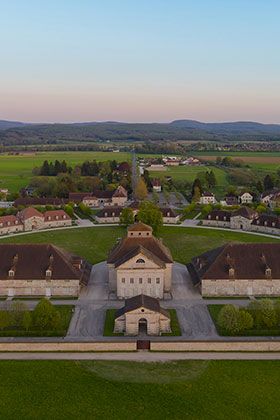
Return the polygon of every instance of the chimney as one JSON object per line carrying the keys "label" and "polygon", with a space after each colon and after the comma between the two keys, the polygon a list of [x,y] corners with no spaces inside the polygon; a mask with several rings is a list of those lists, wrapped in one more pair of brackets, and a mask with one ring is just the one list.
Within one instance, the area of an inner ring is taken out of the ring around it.
{"label": "chimney", "polygon": [[229,278],[234,278],[235,276],[235,272],[234,261],[233,257],[232,259],[229,253],[228,253],[226,257],[226,261],[228,266],[228,272]]}
{"label": "chimney", "polygon": [[54,258],[52,254],[49,257],[49,265],[45,273],[46,278],[51,278],[53,270],[53,262]]}
{"label": "chimney", "polygon": [[16,272],[16,266],[18,262],[18,254],[15,254],[12,259],[12,265],[8,273],[9,277],[14,277]]}
{"label": "chimney", "polygon": [[267,279],[271,279],[272,277],[272,271],[267,262],[266,258],[264,254],[261,255],[261,260],[264,265],[264,272],[265,276]]}

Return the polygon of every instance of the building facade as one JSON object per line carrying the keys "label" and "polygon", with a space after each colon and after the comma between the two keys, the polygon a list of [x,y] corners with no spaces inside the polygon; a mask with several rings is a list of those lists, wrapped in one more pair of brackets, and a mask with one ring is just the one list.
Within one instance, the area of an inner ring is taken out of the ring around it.
{"label": "building facade", "polygon": [[26,244],[22,245],[16,244],[0,244],[0,296],[78,296],[80,290],[83,285],[86,286],[89,280],[91,269],[91,265],[81,258],[70,254],[50,244]]}
{"label": "building facade", "polygon": [[149,335],[159,335],[162,333],[167,333],[171,332],[170,323],[170,317],[169,312],[161,308],[158,300],[149,296],[143,295],[139,295],[126,300],[124,307],[116,311],[114,330],[115,333],[123,333],[126,335],[134,336],[143,333]]}
{"label": "building facade", "polygon": [[200,287],[202,295],[206,297],[239,296],[280,296],[280,266],[279,262],[280,248],[280,244],[276,243],[255,243],[251,244],[229,244],[205,253],[192,259],[191,263],[187,265],[191,277],[194,285]]}
{"label": "building facade", "polygon": [[127,236],[112,250],[108,258],[107,263],[109,271],[109,285],[110,291],[115,292],[118,299],[125,299],[142,294],[161,299],[167,294],[171,292],[173,259],[168,249],[163,245],[161,241],[155,238],[152,233],[152,228],[142,223],[137,223],[128,228]]}

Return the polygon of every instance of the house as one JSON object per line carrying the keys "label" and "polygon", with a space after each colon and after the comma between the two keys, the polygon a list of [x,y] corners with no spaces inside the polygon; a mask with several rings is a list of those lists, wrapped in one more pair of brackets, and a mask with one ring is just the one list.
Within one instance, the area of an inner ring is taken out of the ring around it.
{"label": "house", "polygon": [[23,231],[28,231],[44,229],[60,227],[71,226],[72,224],[72,220],[70,216],[63,210],[58,210],[46,211],[45,213],[41,213],[33,207],[28,207],[17,213],[17,218],[19,222],[23,225]]}
{"label": "house", "polygon": [[216,199],[214,194],[210,192],[203,192],[201,195],[199,203],[205,205],[211,204],[215,204],[216,203]]}
{"label": "house", "polygon": [[261,203],[262,203],[271,208],[274,208],[279,206],[280,204],[280,191],[277,189],[272,189],[274,190],[267,191],[261,194]]}
{"label": "house", "polygon": [[12,233],[15,233],[23,231],[23,225],[16,216],[12,215],[6,215],[8,216],[4,216],[0,217],[0,235],[4,235]]}
{"label": "house", "polygon": [[173,159],[169,158],[165,160],[164,161],[165,165],[168,166],[179,166],[180,164],[180,160],[176,159]]}
{"label": "house", "polygon": [[250,230],[264,233],[280,235],[280,217],[276,215],[273,215],[261,214],[252,221],[251,228]]}
{"label": "house", "polygon": [[98,212],[95,217],[95,220],[99,223],[119,223],[120,221],[120,216],[123,209],[124,208],[118,207],[114,207],[108,206],[98,211]]}
{"label": "house", "polygon": [[239,209],[233,212],[222,210],[213,210],[203,219],[202,224],[208,226],[229,228],[234,229],[249,230],[252,223],[255,218],[258,217],[258,213],[250,208],[244,206]]}
{"label": "house", "polygon": [[82,285],[86,286],[89,280],[91,269],[91,265],[80,257],[70,254],[59,248],[50,244],[0,244],[0,296],[78,296]]}
{"label": "house", "polygon": [[72,226],[72,220],[70,216],[63,210],[54,210],[50,211],[46,211],[44,214],[44,227],[45,229],[50,228],[55,228],[59,227]]}
{"label": "house", "polygon": [[149,171],[166,171],[166,168],[163,164],[159,164],[156,163],[152,164],[146,168]]}
{"label": "house", "polygon": [[201,163],[199,159],[192,157],[190,157],[182,161],[182,164],[185,165],[192,165],[190,166],[200,165],[200,163]]}
{"label": "house", "polygon": [[119,173],[127,174],[131,172],[131,167],[129,163],[127,162],[123,162],[119,164],[117,169]]}
{"label": "house", "polygon": [[253,202],[253,198],[252,194],[249,193],[249,192],[246,192],[242,193],[239,197],[239,202],[242,204],[251,204]]}
{"label": "house", "polygon": [[180,219],[180,215],[176,213],[176,212],[174,209],[170,208],[162,208],[159,210],[161,210],[163,218],[163,223],[166,224],[174,224],[178,223]]}
{"label": "house", "polygon": [[128,194],[125,188],[121,186],[118,186],[117,190],[111,191],[95,190],[91,193],[77,193],[69,192],[69,201],[78,204],[81,202],[91,207],[114,206],[123,206],[127,203],[128,199]]}
{"label": "house", "polygon": [[9,192],[9,190],[5,188],[0,188],[0,195],[3,199],[7,199],[6,198]]}
{"label": "house", "polygon": [[165,247],[161,241],[153,236],[151,227],[142,223],[136,223],[127,229],[127,236],[122,239],[112,250],[109,255],[107,262],[109,273],[109,287],[110,291],[116,293],[118,299],[125,299],[142,294],[162,299],[171,293],[172,279],[172,274],[173,260],[168,248]]}
{"label": "house", "polygon": [[157,179],[153,179],[151,182],[153,190],[153,191],[157,192],[161,192],[162,190],[161,183],[160,179],[156,178]]}
{"label": "house", "polygon": [[249,230],[253,220],[257,217],[258,217],[258,213],[254,210],[248,207],[244,206],[239,209],[233,212],[232,212],[230,220],[230,228],[233,229]]}
{"label": "house", "polygon": [[224,197],[226,198],[222,201],[221,202],[222,205],[229,206],[237,206],[239,203],[238,196],[237,196],[233,194],[228,194]]}
{"label": "house", "polygon": [[139,332],[143,332],[149,335],[159,335],[162,333],[167,333],[171,332],[170,323],[170,316],[167,310],[161,308],[158,299],[142,294],[125,300],[125,306],[116,311],[114,327],[114,332],[134,336],[139,334]]}
{"label": "house", "polygon": [[280,296],[280,266],[279,262],[280,248],[280,244],[276,243],[243,243],[241,244],[228,244],[212,250],[193,258],[191,262],[187,265],[193,284],[201,289],[202,296],[208,297],[219,296]]}

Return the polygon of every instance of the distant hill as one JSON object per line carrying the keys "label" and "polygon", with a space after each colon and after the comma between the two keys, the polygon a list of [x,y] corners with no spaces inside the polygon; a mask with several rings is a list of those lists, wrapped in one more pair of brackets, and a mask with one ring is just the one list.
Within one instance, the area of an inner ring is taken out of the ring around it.
{"label": "distant hill", "polygon": [[183,140],[224,142],[241,141],[280,141],[280,125],[274,124],[263,124],[255,122],[241,122],[206,123],[190,120],[179,120],[169,123],[134,123],[112,122],[92,122],[65,124],[29,124],[18,122],[0,121],[0,144],[5,145],[52,144],[57,144],[73,142],[87,142],[126,141],[130,142],[145,141],[166,141],[170,142]]}
{"label": "distant hill", "polygon": [[16,121],[12,121],[0,120],[0,130],[4,130],[14,128],[26,126],[28,124],[20,122]]}

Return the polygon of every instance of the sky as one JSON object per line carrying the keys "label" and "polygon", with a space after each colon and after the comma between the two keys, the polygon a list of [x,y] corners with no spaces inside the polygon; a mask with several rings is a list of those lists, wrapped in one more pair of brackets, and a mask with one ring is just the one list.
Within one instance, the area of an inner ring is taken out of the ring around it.
{"label": "sky", "polygon": [[177,119],[194,119],[202,121],[225,121],[248,120],[280,124],[280,0],[59,0],[0,0],[0,119],[34,122],[114,121],[140,122],[167,122]]}

